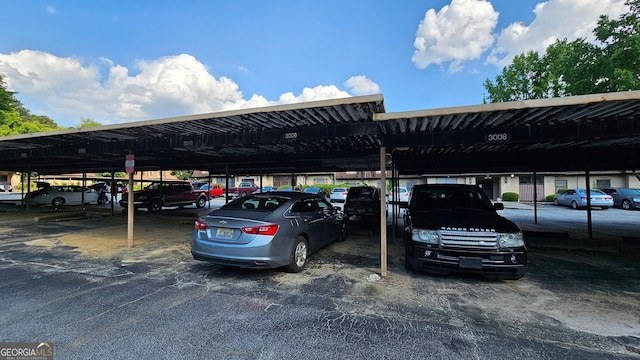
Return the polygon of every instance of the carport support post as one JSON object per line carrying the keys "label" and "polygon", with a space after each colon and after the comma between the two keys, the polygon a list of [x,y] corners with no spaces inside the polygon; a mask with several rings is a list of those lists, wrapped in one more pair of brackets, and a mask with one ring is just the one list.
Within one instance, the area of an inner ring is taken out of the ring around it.
{"label": "carport support post", "polygon": [[380,276],[387,276],[387,246],[386,201],[386,147],[380,147],[380,164],[381,178],[380,201],[380,229],[381,251],[381,263]]}
{"label": "carport support post", "polygon": [[591,206],[590,191],[590,173],[588,169],[585,171],[586,189],[587,212],[588,235],[589,240],[593,239],[592,216],[591,210],[592,210]]}
{"label": "carport support post", "polygon": [[134,202],[133,179],[133,172],[129,172],[128,190],[127,194],[128,198],[127,209],[128,218],[127,222],[128,226],[128,248],[133,247],[134,215],[135,210],[133,202]]}

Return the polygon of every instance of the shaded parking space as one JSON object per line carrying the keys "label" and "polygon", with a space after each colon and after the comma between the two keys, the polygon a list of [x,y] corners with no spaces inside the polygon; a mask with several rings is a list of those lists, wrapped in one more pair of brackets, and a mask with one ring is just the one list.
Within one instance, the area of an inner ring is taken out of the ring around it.
{"label": "shaded parking space", "polygon": [[[389,276],[377,277],[380,266],[379,227],[375,220],[353,217],[347,242],[332,244],[311,256],[307,269],[296,275],[277,270],[255,271],[215,265],[193,260],[189,252],[189,235],[198,209],[188,207],[155,214],[137,211],[134,248],[126,248],[126,216],[105,216],[102,209],[89,209],[87,217],[62,220],[34,221],[43,209],[32,209],[33,213],[6,212],[0,214],[0,301],[5,305],[0,325],[0,338],[4,341],[23,340],[52,341],[60,358],[83,359],[89,356],[116,358],[132,357],[195,358],[217,357],[233,359],[277,359],[292,355],[319,358],[371,358],[372,351],[380,358],[508,358],[525,357],[578,359],[635,358],[640,352],[640,286],[637,247],[620,252],[541,245],[543,241],[554,242],[556,238],[538,236],[549,229],[544,216],[538,226],[521,222],[522,227],[539,235],[531,241],[529,273],[520,281],[499,281],[470,276],[433,276],[404,270],[401,231],[389,240]],[[502,215],[527,219],[532,210],[526,207],[506,209]],[[556,243],[581,240],[572,234]]]}

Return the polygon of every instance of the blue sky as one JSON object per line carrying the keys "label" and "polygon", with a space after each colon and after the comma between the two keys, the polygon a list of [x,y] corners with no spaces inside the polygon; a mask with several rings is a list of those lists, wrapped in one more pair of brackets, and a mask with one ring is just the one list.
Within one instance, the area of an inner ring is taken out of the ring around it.
{"label": "blue sky", "polygon": [[542,51],[557,38],[589,38],[601,13],[616,18],[627,10],[623,0],[430,0],[340,0],[185,1],[149,0],[127,1],[28,0],[0,1],[3,17],[0,28],[0,70],[9,89],[18,92],[17,98],[36,115],[47,115],[62,126],[77,126],[83,118],[111,124],[369,94],[383,93],[387,112],[395,112],[481,104],[485,92],[482,84],[488,78],[493,80],[515,55],[530,50]]}

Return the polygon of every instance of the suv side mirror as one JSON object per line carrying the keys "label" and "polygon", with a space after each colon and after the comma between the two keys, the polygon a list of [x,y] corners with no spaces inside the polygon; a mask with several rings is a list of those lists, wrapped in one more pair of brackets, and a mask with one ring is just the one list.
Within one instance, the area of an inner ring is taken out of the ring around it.
{"label": "suv side mirror", "polygon": [[502,203],[494,203],[493,206],[495,210],[504,210],[504,204]]}

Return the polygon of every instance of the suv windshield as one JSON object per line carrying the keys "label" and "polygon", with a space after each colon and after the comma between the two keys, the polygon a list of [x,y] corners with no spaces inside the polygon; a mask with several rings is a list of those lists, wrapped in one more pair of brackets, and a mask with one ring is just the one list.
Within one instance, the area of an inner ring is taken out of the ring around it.
{"label": "suv windshield", "polygon": [[424,187],[418,186],[414,188],[409,207],[415,210],[459,210],[464,209],[477,210],[485,212],[493,211],[493,207],[491,203],[484,193],[470,188],[466,189],[454,188]]}

